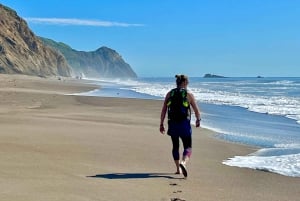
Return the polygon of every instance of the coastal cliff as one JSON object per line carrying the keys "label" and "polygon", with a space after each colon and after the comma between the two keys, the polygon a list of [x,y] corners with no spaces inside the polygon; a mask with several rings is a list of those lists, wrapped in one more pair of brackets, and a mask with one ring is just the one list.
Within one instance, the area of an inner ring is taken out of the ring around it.
{"label": "coastal cliff", "polygon": [[53,76],[58,75],[67,77],[71,75],[71,71],[70,67],[62,54],[45,45],[29,28],[26,22],[20,17],[19,17],[15,11],[1,4],[0,5],[0,27],[1,25],[0,34],[0,73],[11,74],[22,74],[40,76]]}
{"label": "coastal cliff", "polygon": [[95,78],[97,77],[116,78],[135,78],[137,77],[136,73],[132,70],[131,66],[125,62],[121,56],[114,50],[110,48],[106,47],[102,47],[94,51],[87,52],[83,51],[78,51],[73,49],[69,46],[61,42],[57,42],[53,40],[41,37],[39,38],[47,45],[62,53],[70,65],[73,70],[73,73],[77,76],[83,75],[87,77],[91,77]]}
{"label": "coastal cliff", "polygon": [[114,50],[107,47],[102,47],[94,51],[87,52],[74,50],[69,46],[63,43],[59,43],[49,39],[36,36],[29,28],[25,20],[18,16],[16,12],[0,3],[0,73],[7,74],[24,74],[44,77],[51,76],[63,76],[67,77],[72,76],[81,77],[83,76],[95,78],[136,78],[137,76],[129,64],[125,62],[121,56]]}

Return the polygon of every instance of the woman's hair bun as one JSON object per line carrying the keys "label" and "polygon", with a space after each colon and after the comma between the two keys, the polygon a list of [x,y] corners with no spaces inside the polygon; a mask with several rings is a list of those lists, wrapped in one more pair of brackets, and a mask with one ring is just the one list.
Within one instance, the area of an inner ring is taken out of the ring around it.
{"label": "woman's hair bun", "polygon": [[180,74],[176,74],[178,75],[175,75],[176,80],[176,84],[179,85],[183,82],[189,79],[188,78],[186,75]]}

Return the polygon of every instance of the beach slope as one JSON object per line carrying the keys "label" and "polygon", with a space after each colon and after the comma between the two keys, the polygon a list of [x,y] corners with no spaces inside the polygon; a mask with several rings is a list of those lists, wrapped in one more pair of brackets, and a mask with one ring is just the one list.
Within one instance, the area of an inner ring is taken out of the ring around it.
{"label": "beach slope", "polygon": [[300,179],[254,170],[231,167],[223,165],[222,161],[237,155],[245,155],[254,151],[254,148],[224,142],[213,137],[214,133],[208,130],[200,128],[193,128],[193,151],[192,158],[188,166],[189,178],[184,180],[182,175],[174,175],[175,169],[171,155],[171,142],[168,136],[160,134],[158,128],[162,101],[74,96],[68,94],[91,90],[97,87],[89,85],[82,80],[43,78],[15,75],[0,75],[0,191],[0,200],[7,201],[21,201],[25,200],[38,201],[89,201],[93,200],[102,201],[114,200],[159,201],[181,200],[192,201],[216,201],[220,200],[233,201],[241,200],[246,201],[295,201],[300,200]]}

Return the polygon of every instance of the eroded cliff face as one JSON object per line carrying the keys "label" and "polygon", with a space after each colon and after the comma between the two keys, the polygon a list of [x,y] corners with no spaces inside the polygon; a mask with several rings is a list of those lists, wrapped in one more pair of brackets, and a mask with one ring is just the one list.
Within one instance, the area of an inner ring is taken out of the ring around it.
{"label": "eroded cliff face", "polygon": [[13,74],[23,74],[41,76],[53,76],[57,75],[64,76],[71,76],[71,68],[62,54],[55,50],[45,45],[29,28],[24,20],[18,16],[14,10],[0,4],[0,73]]}
{"label": "eroded cliff face", "polygon": [[102,47],[94,51],[84,52],[86,51],[78,51],[73,49],[66,44],[59,42],[54,41],[50,39],[44,38],[41,37],[41,40],[46,44],[62,53],[68,62],[72,69],[74,74],[78,76],[83,75],[87,77],[98,78],[135,78],[137,77],[136,73],[132,70],[131,66],[127,63],[124,60],[118,52],[110,48],[106,47]]}

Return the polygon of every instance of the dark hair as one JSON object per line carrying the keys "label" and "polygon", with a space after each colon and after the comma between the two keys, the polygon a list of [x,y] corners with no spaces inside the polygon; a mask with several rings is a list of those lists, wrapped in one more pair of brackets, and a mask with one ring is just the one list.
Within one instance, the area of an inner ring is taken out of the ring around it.
{"label": "dark hair", "polygon": [[180,86],[183,82],[188,81],[188,77],[185,75],[181,74],[179,75],[175,75],[176,81],[177,86]]}

